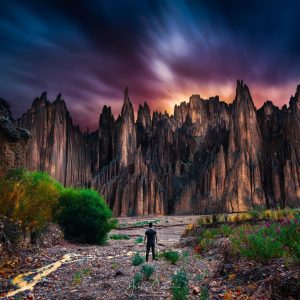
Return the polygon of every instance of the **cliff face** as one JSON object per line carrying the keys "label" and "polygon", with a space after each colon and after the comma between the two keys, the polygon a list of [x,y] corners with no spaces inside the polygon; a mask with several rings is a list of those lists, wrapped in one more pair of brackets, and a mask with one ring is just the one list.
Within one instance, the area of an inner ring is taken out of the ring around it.
{"label": "cliff face", "polygon": [[59,94],[54,102],[50,103],[47,99],[47,94],[43,93],[40,98],[35,99],[31,108],[17,121],[18,125],[27,129],[31,132],[32,136],[27,146],[26,155],[26,167],[30,170],[38,170],[45,171],[65,185],[71,185],[75,186],[86,185],[90,182],[91,176],[91,163],[90,152],[88,149],[88,137],[81,133],[79,127],[73,126],[72,121],[66,108],[65,103]]}
{"label": "cliff face", "polygon": [[112,114],[110,107],[104,106],[99,119],[99,129],[91,134],[83,134],[73,124],[61,95],[51,104],[45,94],[35,100],[31,109],[18,121],[19,125],[31,131],[32,137],[26,150],[26,166],[30,169],[37,169],[46,171],[66,185],[88,185],[96,189],[105,196],[107,202],[116,216],[181,213],[217,213],[227,211],[243,211],[259,206],[300,206],[300,86],[288,106],[280,110],[268,101],[257,112],[248,87],[238,80],[235,101],[229,105],[215,97],[205,100],[198,95],[193,95],[188,103],[184,102],[174,108],[174,115],[162,114],[154,111],[152,118],[147,103],[139,106],[136,122],[133,109],[126,89],[121,113],[116,120]]}
{"label": "cliff face", "polygon": [[7,103],[7,102],[0,98],[0,175],[4,174],[8,169],[13,168],[17,168],[21,167],[25,165],[25,151],[27,142],[30,137],[30,133],[25,129],[18,127],[14,122],[11,115],[11,112]]}

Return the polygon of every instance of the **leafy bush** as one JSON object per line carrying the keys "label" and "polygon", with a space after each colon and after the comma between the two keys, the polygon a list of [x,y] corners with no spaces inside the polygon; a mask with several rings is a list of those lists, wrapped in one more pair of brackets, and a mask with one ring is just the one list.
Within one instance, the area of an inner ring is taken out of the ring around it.
{"label": "leafy bush", "polygon": [[147,279],[145,280],[149,280],[152,275],[153,275],[154,271],[154,267],[150,265],[146,265],[146,264],[141,267],[141,272],[144,276]]}
{"label": "leafy bush", "polygon": [[172,283],[171,287],[173,298],[175,300],[182,300],[187,299],[187,296],[189,291],[188,284],[189,282],[185,271],[184,270],[180,270],[172,276]]}
{"label": "leafy bush", "polygon": [[113,240],[128,240],[131,238],[127,235],[119,234],[112,234],[114,235],[110,235],[109,238]]}
{"label": "leafy bush", "polygon": [[62,189],[61,185],[50,177],[48,174],[40,172],[29,172],[22,169],[15,169],[9,171],[5,177],[0,178],[0,192],[1,196],[0,201],[0,214],[21,223],[24,229],[34,232],[38,231],[44,228],[46,224],[52,221],[53,211],[58,202],[59,194]]}
{"label": "leafy bush", "polygon": [[132,264],[133,266],[137,266],[141,265],[144,261],[144,257],[139,254],[141,253],[137,252],[133,257],[132,260]]}
{"label": "leafy bush", "polygon": [[132,288],[134,289],[138,289],[140,286],[142,282],[142,274],[140,273],[136,273],[133,278],[131,285]]}
{"label": "leafy bush", "polygon": [[143,239],[144,241],[143,237],[139,236],[141,237],[136,238],[135,242],[136,244],[143,243]]}
{"label": "leafy bush", "polygon": [[170,263],[174,265],[178,261],[179,257],[179,253],[176,251],[171,250],[169,251],[165,251],[163,254],[164,258],[170,262]]}
{"label": "leafy bush", "polygon": [[110,220],[113,214],[96,191],[88,189],[80,189],[66,188],[61,194],[57,211],[57,219],[59,224],[63,227],[66,239],[76,240],[81,242],[103,244],[106,240],[108,232],[115,226],[115,222]]}

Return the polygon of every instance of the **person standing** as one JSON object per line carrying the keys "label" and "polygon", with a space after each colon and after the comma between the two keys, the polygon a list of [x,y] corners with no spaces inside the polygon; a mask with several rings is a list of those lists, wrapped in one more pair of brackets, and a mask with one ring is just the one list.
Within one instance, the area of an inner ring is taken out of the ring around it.
{"label": "person standing", "polygon": [[157,245],[157,231],[152,228],[153,226],[152,222],[149,223],[149,228],[145,231],[144,244],[146,244],[146,260],[148,263],[149,254],[151,248],[152,251],[152,259],[155,260],[155,242]]}

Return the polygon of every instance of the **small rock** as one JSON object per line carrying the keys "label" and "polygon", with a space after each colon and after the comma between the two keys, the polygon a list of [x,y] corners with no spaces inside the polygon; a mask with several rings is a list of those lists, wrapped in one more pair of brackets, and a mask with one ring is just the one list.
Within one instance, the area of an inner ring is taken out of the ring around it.
{"label": "small rock", "polygon": [[34,294],[30,292],[27,296],[26,299],[29,300],[35,300]]}
{"label": "small rock", "polygon": [[200,293],[200,289],[197,287],[193,287],[193,290],[192,291],[194,295],[198,295]]}
{"label": "small rock", "polygon": [[118,270],[115,274],[114,277],[121,276],[125,275],[124,274],[124,273]]}

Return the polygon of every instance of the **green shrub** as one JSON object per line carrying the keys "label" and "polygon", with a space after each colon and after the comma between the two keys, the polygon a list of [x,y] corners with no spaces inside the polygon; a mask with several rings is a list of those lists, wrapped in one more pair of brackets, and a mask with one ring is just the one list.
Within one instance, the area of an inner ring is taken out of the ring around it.
{"label": "green shrub", "polygon": [[200,291],[199,298],[199,300],[209,300],[209,290],[207,286],[203,286]]}
{"label": "green shrub", "polygon": [[59,204],[57,210],[57,222],[63,227],[66,239],[76,240],[80,242],[102,244],[106,241],[108,232],[115,226],[115,222],[111,221],[112,213],[103,200],[96,191],[88,189],[78,189],[68,188],[63,190],[59,200]]}
{"label": "green shrub", "polygon": [[224,237],[228,237],[233,231],[233,230],[229,225],[225,225],[225,224],[221,226],[220,225],[219,231],[221,236]]}
{"label": "green shrub", "polygon": [[109,239],[116,240],[128,240],[131,238],[127,235],[121,234],[112,234],[114,235],[110,235],[109,238]]}
{"label": "green shrub", "polygon": [[144,276],[147,279],[145,280],[149,280],[152,275],[153,275],[154,271],[154,267],[150,265],[146,265],[146,264],[141,267],[141,272]]}
{"label": "green shrub", "polygon": [[258,219],[260,215],[260,212],[259,211],[255,209],[256,210],[252,210],[250,213],[251,217],[254,219]]}
{"label": "green shrub", "polygon": [[48,174],[40,172],[29,172],[23,169],[13,169],[8,172],[5,177],[0,177],[0,214],[19,222],[22,224],[23,228],[32,232],[36,232],[44,228],[48,223],[52,221],[53,215],[53,211],[58,202],[60,192],[63,188],[60,184],[51,178]]}
{"label": "green shrub", "polygon": [[132,264],[133,266],[137,266],[141,265],[144,261],[144,257],[139,254],[141,253],[137,252],[133,257],[132,260]]}
{"label": "green shrub", "polygon": [[247,257],[260,262],[268,262],[270,259],[282,257],[291,257],[298,261],[299,255],[299,250],[298,246],[300,243],[300,234],[299,236],[300,226],[299,218],[296,213],[293,219],[285,219],[281,222],[271,223],[268,222],[261,226],[248,226],[248,230],[246,226],[242,227],[242,229],[237,229],[235,232],[230,238],[232,242],[232,249],[243,256]]}
{"label": "green shrub", "polygon": [[182,256],[184,260],[187,260],[188,259],[190,255],[189,251],[186,250],[182,252]]}
{"label": "green shrub", "polygon": [[143,237],[139,237],[137,238],[136,238],[135,242],[136,244],[143,243],[144,238]]}
{"label": "green shrub", "polygon": [[178,261],[179,257],[179,253],[176,251],[171,250],[169,251],[165,251],[163,254],[164,258],[170,262],[170,263],[174,265]]}
{"label": "green shrub", "polygon": [[185,271],[184,270],[180,270],[172,276],[172,282],[171,287],[173,298],[175,300],[182,300],[187,299],[188,294],[189,290],[188,285],[189,282]]}
{"label": "green shrub", "polygon": [[203,234],[202,232],[202,236],[203,238],[212,239],[218,236],[219,234],[220,236],[220,232],[219,228],[213,228],[209,229],[204,230]]}
{"label": "green shrub", "polygon": [[282,256],[283,254],[283,248],[281,243],[273,238],[269,236],[264,237],[259,233],[253,233],[255,234],[250,234],[247,238],[247,244],[243,247],[241,247],[240,251],[243,256],[248,257],[255,260],[263,262],[266,262],[273,258],[277,258]]}
{"label": "green shrub", "polygon": [[140,286],[142,282],[142,274],[140,273],[136,273],[133,278],[131,285],[132,289],[138,289]]}
{"label": "green shrub", "polygon": [[213,242],[213,239],[210,239],[204,238],[199,240],[200,250],[203,251],[207,251],[211,246]]}

